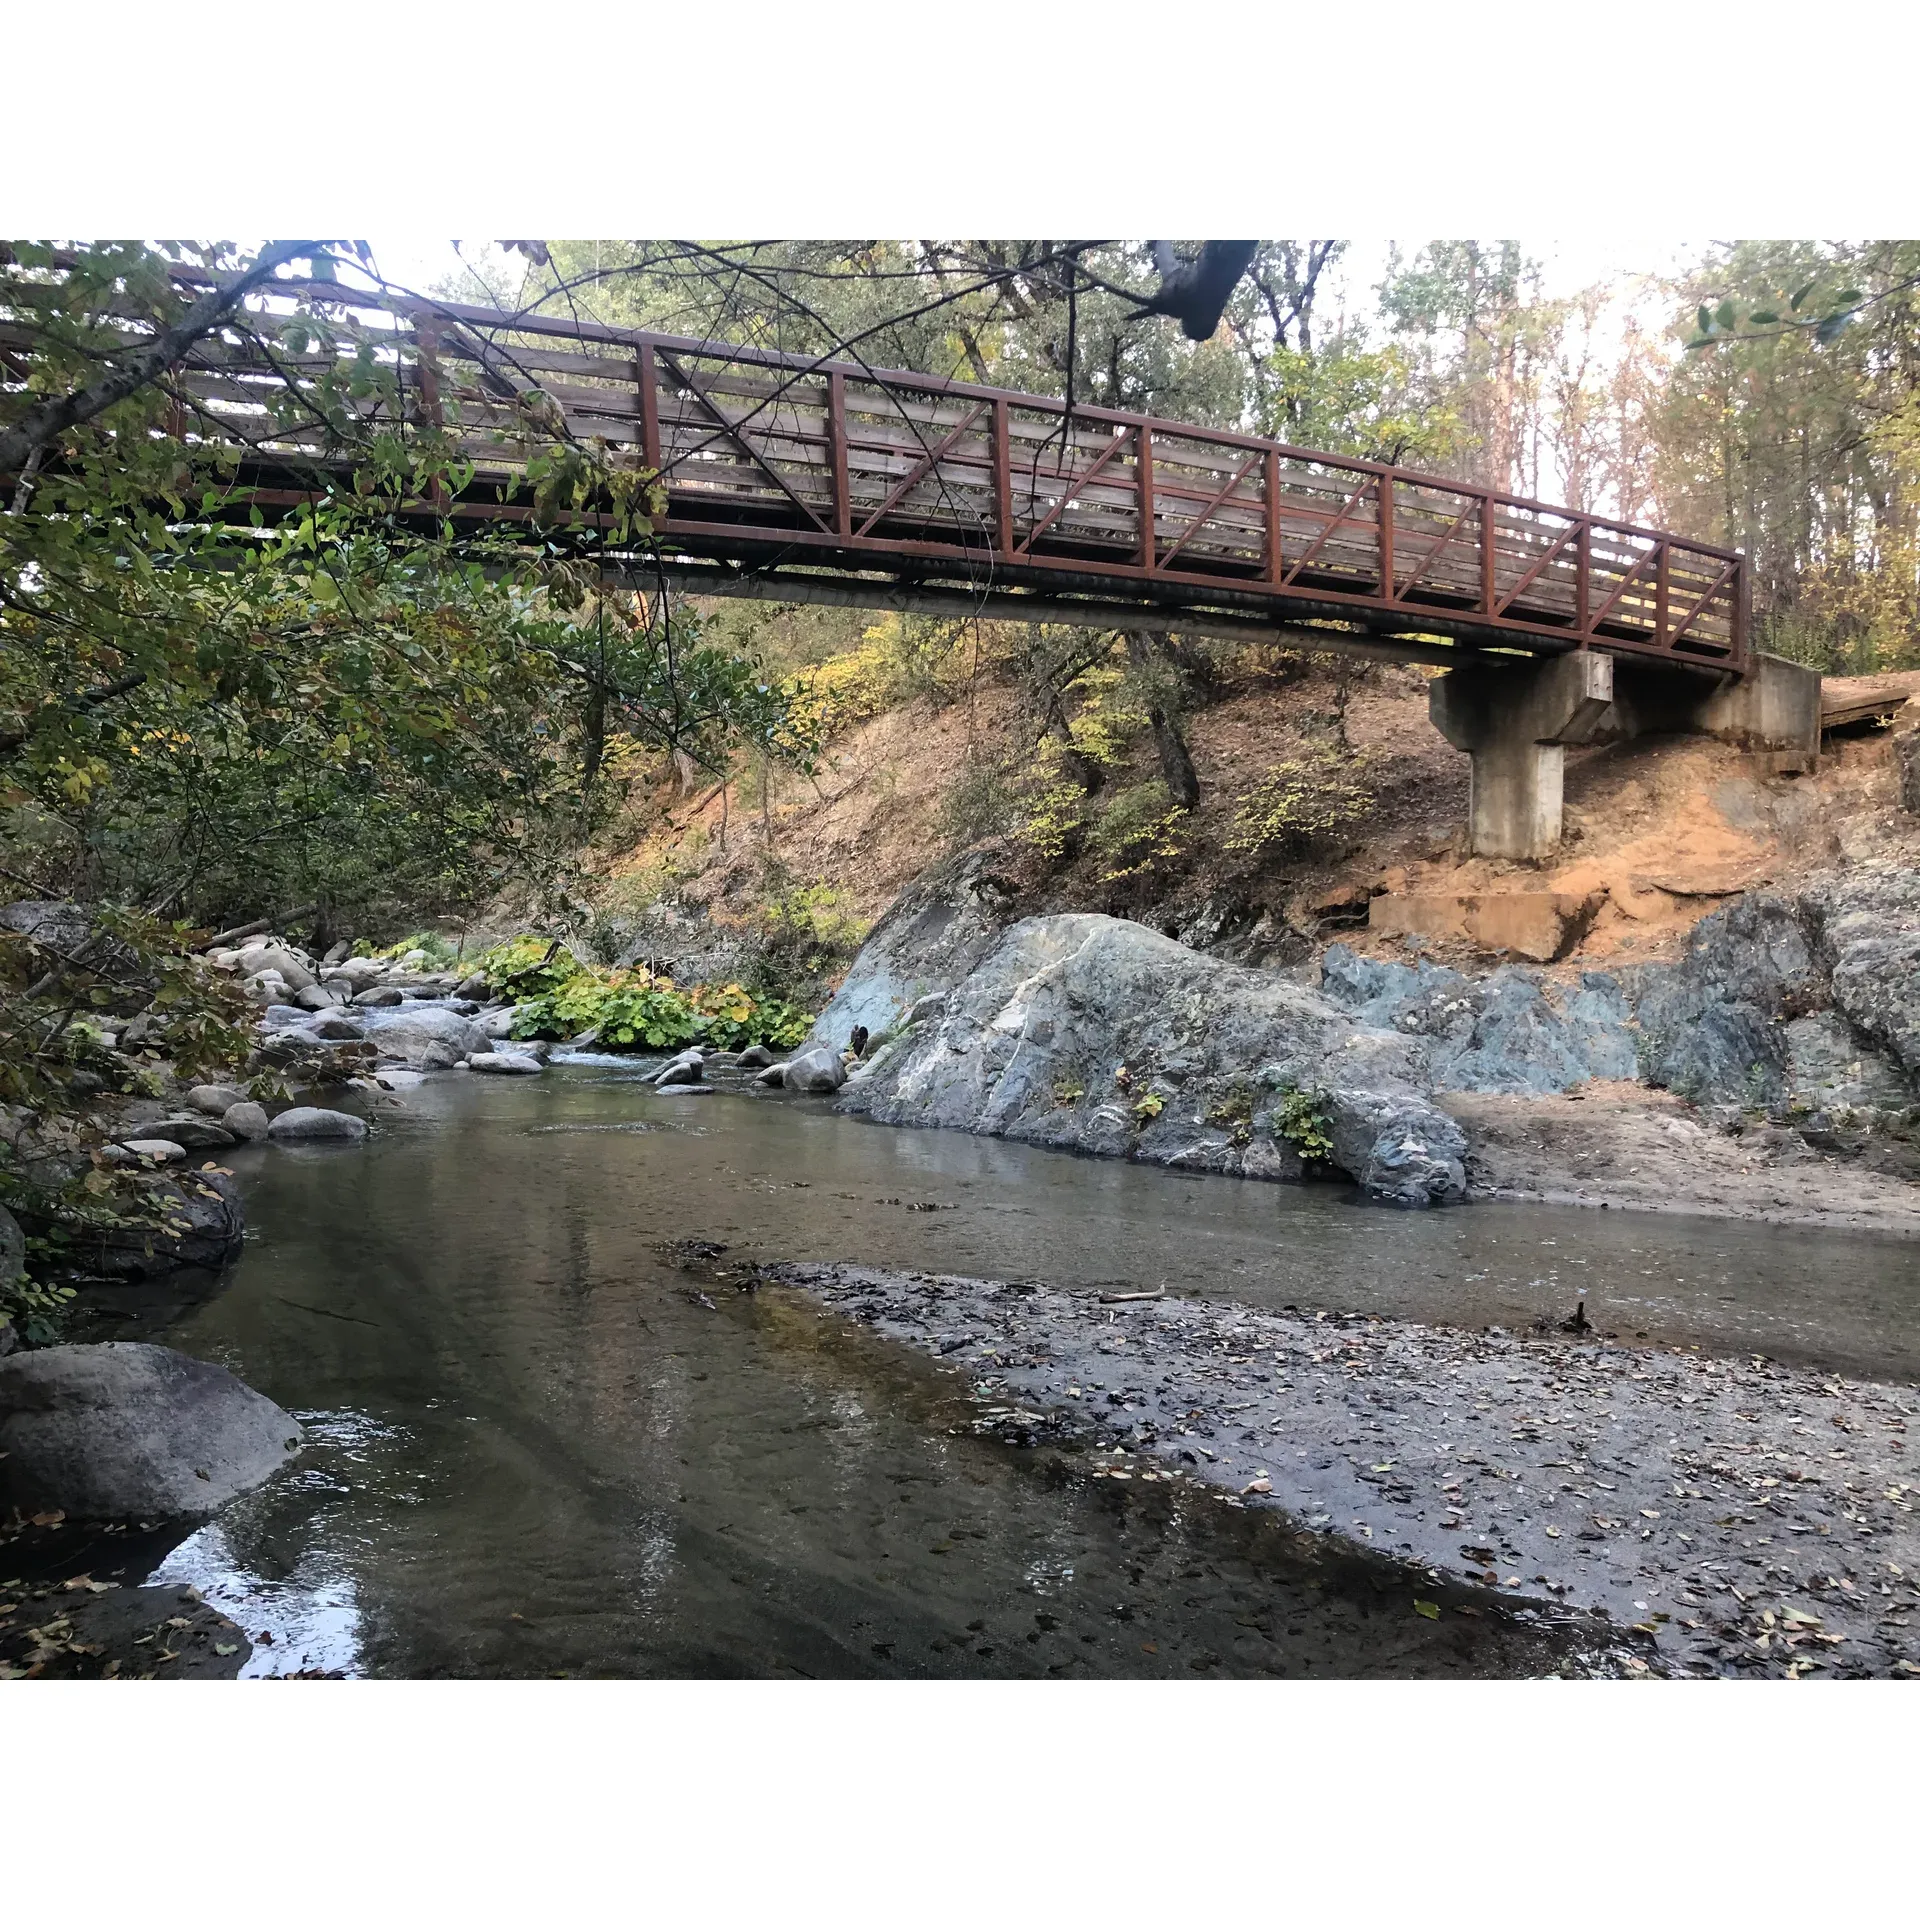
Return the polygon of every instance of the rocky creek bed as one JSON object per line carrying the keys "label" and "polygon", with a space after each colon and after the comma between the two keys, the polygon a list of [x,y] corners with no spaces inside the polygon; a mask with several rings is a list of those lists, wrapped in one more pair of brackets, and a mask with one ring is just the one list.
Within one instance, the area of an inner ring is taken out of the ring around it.
{"label": "rocky creek bed", "polygon": [[[1043,1286],[818,1263],[770,1265],[765,1274],[971,1376],[975,1431],[1077,1448],[1084,1472],[1111,1481],[1188,1481],[1451,1583],[1466,1577],[1556,1618],[1585,1614],[1629,1637],[1613,1654],[1620,1670],[1665,1675],[1920,1676],[1920,1546],[1908,1432],[1920,1411],[1916,1389],[1685,1352],[1619,1349],[1603,1340],[1438,1328],[1358,1316],[1269,1314],[1173,1298],[1119,1301]],[[1443,1596],[1412,1603],[1437,1621]]]}

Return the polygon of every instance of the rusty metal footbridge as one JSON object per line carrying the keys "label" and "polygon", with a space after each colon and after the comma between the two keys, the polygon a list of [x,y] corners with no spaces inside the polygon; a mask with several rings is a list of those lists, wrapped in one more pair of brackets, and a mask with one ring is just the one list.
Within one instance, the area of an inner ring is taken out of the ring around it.
{"label": "rusty metal footbridge", "polygon": [[239,454],[229,510],[281,512],[312,498],[316,472],[350,465],[354,454],[317,407],[304,416],[297,399],[354,354],[381,375],[355,403],[368,430],[391,424],[443,434],[472,474],[455,499],[420,504],[469,524],[530,519],[525,477],[533,432],[602,448],[616,462],[659,473],[665,500],[653,552],[613,557],[705,592],[1231,634],[1446,663],[1589,649],[1737,680],[1749,666],[1747,569],[1738,552],[1475,485],[1219,429],[871,365],[610,327],[579,318],[358,292],[326,282],[274,281],[235,327],[202,341],[179,376],[178,434],[228,444]]}

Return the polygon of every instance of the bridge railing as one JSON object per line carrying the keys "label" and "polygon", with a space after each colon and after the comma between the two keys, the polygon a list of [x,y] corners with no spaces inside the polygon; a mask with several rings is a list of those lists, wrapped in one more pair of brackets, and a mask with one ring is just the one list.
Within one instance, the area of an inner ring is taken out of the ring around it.
{"label": "bridge railing", "polygon": [[1061,584],[1176,603],[1211,596],[1292,615],[1346,613],[1378,631],[1444,631],[1490,644],[1571,644],[1743,670],[1747,649],[1744,560],[1733,551],[1474,485],[1246,435],[911,373],[608,327],[574,318],[375,297],[330,286],[280,283],[252,316],[256,330],[207,341],[184,376],[199,416],[189,431],[231,435],[264,485],[278,460],[340,457],[322,424],[290,417],[286,398],[357,350],[391,371],[396,394],[360,402],[370,423],[387,411],[446,432],[477,473],[457,512],[512,515],[504,483],[526,466],[532,428],[598,441],[664,476],[667,537],[695,553],[770,557],[929,576],[991,572],[1003,585]]}

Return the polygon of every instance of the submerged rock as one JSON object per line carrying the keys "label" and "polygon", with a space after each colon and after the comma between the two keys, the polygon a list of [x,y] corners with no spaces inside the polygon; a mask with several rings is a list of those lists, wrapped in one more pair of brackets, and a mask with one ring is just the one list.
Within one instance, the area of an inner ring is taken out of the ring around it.
{"label": "submerged rock", "polygon": [[1302,1177],[1301,1140],[1318,1158],[1321,1146],[1299,1125],[1301,1097],[1327,1121],[1326,1158],[1377,1197],[1414,1205],[1465,1198],[1464,1137],[1419,1085],[1420,1047],[1408,1037],[1368,1031],[1322,993],[1268,973],[1205,956],[1134,923],[1097,915],[1059,915],[1025,920],[1008,931],[964,980],[947,990],[944,1005],[908,1029],[845,1087],[842,1108],[896,1124],[937,1125],[1167,1165],[1274,1178]]}
{"label": "submerged rock", "polygon": [[55,1509],[75,1518],[147,1520],[206,1514],[266,1480],[298,1450],[303,1433],[292,1417],[223,1368],[157,1345],[114,1342],[62,1346],[11,1356],[0,1363],[0,1479],[6,1503],[27,1512]]}

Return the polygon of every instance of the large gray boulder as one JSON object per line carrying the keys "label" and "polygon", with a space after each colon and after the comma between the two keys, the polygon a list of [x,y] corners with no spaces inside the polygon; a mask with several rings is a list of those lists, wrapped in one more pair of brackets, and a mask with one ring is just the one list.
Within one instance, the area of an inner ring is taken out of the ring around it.
{"label": "large gray boulder", "polygon": [[0,1499],[24,1512],[55,1509],[73,1518],[156,1520],[204,1515],[266,1480],[299,1449],[302,1431],[287,1413],[219,1366],[150,1344],[117,1342],[53,1347],[0,1359]]}
{"label": "large gray boulder", "polygon": [[238,968],[243,975],[254,976],[266,971],[278,972],[290,993],[317,985],[317,976],[305,961],[279,942],[262,945],[243,948],[238,959]]}
{"label": "large gray boulder", "polygon": [[809,1038],[839,1054],[858,1025],[877,1037],[896,1031],[915,1002],[959,983],[992,950],[1005,930],[1004,908],[1011,891],[995,878],[984,855],[972,851],[943,861],[902,893],[870,933],[832,1000],[816,1021]]}
{"label": "large gray boulder", "polygon": [[267,1138],[270,1121],[264,1105],[253,1101],[241,1101],[226,1110],[221,1123],[241,1141],[256,1142]]}
{"label": "large gray boulder", "polygon": [[492,1042],[473,1022],[445,1007],[411,1006],[389,1012],[371,1009],[361,1017],[368,1037],[382,1053],[402,1060],[416,1070],[451,1068],[472,1054],[492,1051]]}
{"label": "large gray boulder", "polygon": [[789,1090],[806,1094],[821,1095],[836,1093],[845,1085],[848,1077],[844,1061],[836,1050],[821,1044],[809,1044],[786,1061],[782,1084]]}
{"label": "large gray boulder", "polygon": [[1464,1135],[1428,1098],[1420,1079],[1424,1047],[1412,1036],[1368,1028],[1312,987],[1204,955],[1137,924],[1098,915],[1060,915],[1024,920],[1006,932],[941,1005],[892,1041],[847,1082],[840,1106],[891,1123],[949,1127],[1166,1165],[1273,1178],[1303,1177],[1302,1145],[1318,1160],[1300,1103],[1324,1115],[1331,1162],[1378,1198],[1415,1205],[1465,1198]]}

